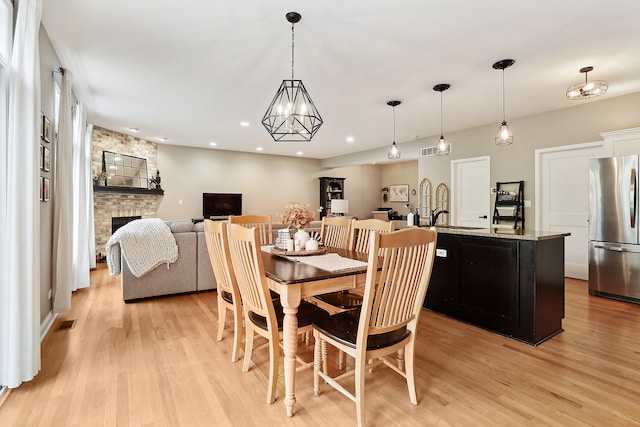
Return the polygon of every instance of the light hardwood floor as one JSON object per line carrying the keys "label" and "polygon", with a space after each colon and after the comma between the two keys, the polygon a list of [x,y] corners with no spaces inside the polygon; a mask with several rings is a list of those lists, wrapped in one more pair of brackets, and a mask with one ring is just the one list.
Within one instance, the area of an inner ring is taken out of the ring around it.
{"label": "light hardwood floor", "polygon": [[[312,369],[298,374],[296,414],[291,419],[284,416],[282,377],[275,404],[265,404],[268,357],[266,350],[254,352],[254,363],[248,373],[241,373],[241,362],[230,364],[231,332],[227,329],[222,342],[215,342],[217,310],[214,292],[159,298],[125,305],[120,298],[119,277],[110,277],[104,265],[92,274],[92,287],[74,293],[72,311],[57,318],[42,346],[42,369],[35,379],[12,391],[0,411],[0,426],[91,426],[95,425],[174,426],[298,426],[355,425],[355,408],[351,401],[326,386],[319,398],[312,395]],[[535,348],[427,311],[421,314],[417,347],[416,374],[419,406],[411,406],[403,379],[389,369],[379,368],[367,378],[365,398],[369,425],[464,425],[625,426],[640,425],[640,306],[587,295],[586,281],[566,280],[566,316],[563,322],[564,332]],[[74,329],[57,331],[61,320],[78,319]]]}

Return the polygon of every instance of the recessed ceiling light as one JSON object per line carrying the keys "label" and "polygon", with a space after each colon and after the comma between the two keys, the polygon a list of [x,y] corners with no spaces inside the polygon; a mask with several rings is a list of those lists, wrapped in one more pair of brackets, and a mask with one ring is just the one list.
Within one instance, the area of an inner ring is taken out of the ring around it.
{"label": "recessed ceiling light", "polygon": [[259,151],[263,151],[263,147],[257,147],[256,150]]}
{"label": "recessed ceiling light", "polygon": [[354,137],[350,136],[346,138],[346,141],[350,143],[351,143],[355,141]]}
{"label": "recessed ceiling light", "polygon": [[217,146],[217,143],[215,142],[209,142],[209,145],[212,146]]}
{"label": "recessed ceiling light", "polygon": [[243,127],[247,127],[251,124],[250,123],[246,121],[242,121],[241,123],[240,121],[240,125]]}
{"label": "recessed ceiling light", "polygon": [[295,153],[299,156],[303,155],[303,152],[302,151],[298,151]]}
{"label": "recessed ceiling light", "polygon": [[136,133],[140,130],[137,128],[129,127],[128,130],[134,133]]}
{"label": "recessed ceiling light", "polygon": [[156,137],[155,139],[159,141],[160,141],[164,142],[168,140],[168,138],[166,137]]}

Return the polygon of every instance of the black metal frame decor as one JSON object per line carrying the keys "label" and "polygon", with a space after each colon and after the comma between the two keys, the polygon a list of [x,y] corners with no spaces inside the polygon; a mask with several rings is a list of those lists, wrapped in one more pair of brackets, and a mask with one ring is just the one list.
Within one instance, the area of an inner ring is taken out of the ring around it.
{"label": "black metal frame decor", "polygon": [[309,142],[318,131],[323,121],[315,105],[301,80],[295,80],[294,75],[294,24],[300,21],[301,15],[296,12],[288,12],[286,16],[287,21],[291,23],[292,32],[291,79],[284,79],[270,104],[261,122],[275,141],[292,142]]}

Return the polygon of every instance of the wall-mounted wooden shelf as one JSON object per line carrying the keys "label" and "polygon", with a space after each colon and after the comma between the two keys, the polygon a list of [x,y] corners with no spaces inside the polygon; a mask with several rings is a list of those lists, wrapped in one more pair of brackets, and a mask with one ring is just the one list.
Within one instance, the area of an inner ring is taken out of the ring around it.
{"label": "wall-mounted wooden shelf", "polygon": [[139,188],[125,187],[109,186],[105,186],[93,185],[94,192],[116,193],[129,194],[156,195],[164,195],[164,189],[149,189]]}

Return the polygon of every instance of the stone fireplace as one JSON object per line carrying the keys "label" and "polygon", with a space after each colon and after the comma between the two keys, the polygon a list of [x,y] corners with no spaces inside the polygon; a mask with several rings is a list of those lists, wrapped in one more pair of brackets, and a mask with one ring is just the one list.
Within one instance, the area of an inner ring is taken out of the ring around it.
{"label": "stone fireplace", "polygon": [[95,231],[96,255],[100,254],[104,255],[106,243],[112,234],[112,218],[129,217],[152,218],[157,217],[157,208],[162,196],[158,195],[136,194],[130,194],[94,192],[94,217]]}
{"label": "stone fireplace", "polygon": [[[157,217],[157,210],[162,197],[162,191],[139,189],[119,189],[112,187],[94,188],[94,209],[95,243],[96,255],[100,254],[104,257],[106,244],[112,233],[112,218],[129,217],[152,218]],[[103,170],[102,156],[104,151],[108,151],[146,159],[148,175],[155,176],[157,169],[157,147],[155,143],[96,126],[94,125],[92,135],[92,170],[95,177]]]}

